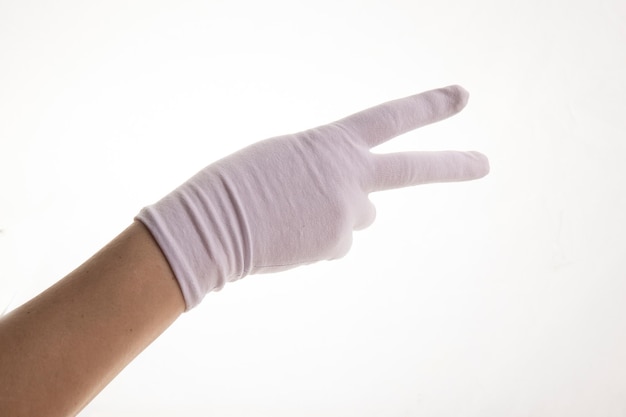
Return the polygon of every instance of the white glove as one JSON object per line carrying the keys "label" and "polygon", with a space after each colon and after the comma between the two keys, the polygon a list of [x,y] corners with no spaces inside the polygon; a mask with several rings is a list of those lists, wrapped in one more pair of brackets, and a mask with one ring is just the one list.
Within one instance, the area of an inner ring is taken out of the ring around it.
{"label": "white glove", "polygon": [[447,118],[460,111],[466,105],[468,93],[459,86],[450,86],[382,104],[330,124],[295,134],[282,136],[258,142],[208,166],[157,203],[142,210],[136,218],[146,225],[164,253],[178,281],[188,309],[196,306],[209,291],[220,289],[227,282],[237,280],[249,274],[284,270],[300,265],[342,257],[350,249],[353,230],[366,228],[375,219],[375,209],[367,197],[370,192],[427,183],[469,180],[482,177],[490,171],[487,158],[478,152],[411,152],[388,154],[372,154],[369,149],[407,131]]}

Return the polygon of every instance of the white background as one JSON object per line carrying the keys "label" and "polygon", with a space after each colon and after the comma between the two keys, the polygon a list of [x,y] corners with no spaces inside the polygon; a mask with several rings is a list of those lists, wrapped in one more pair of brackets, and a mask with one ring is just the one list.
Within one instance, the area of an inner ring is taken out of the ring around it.
{"label": "white background", "polygon": [[433,0],[199,1],[0,1],[0,310],[14,308],[68,273],[128,225],[140,208],[155,201],[208,163],[259,139],[310,128],[384,101],[458,82],[472,93],[468,107],[459,116],[406,135],[380,149],[476,149],[488,154],[493,172],[485,179],[471,183],[431,185],[372,195],[379,214],[372,228],[356,233],[354,247],[346,258],[274,275],[252,276],[209,295],[199,307],[186,314],[113,381],[84,411],[82,416],[626,416],[626,164],[626,3],[620,0],[437,1]]}

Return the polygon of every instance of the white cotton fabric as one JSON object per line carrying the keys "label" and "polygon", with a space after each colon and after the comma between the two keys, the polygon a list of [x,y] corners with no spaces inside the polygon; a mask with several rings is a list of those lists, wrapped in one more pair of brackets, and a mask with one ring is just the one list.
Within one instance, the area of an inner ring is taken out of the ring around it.
{"label": "white cotton fabric", "polygon": [[352,230],[366,228],[375,219],[375,209],[367,196],[371,192],[426,183],[469,180],[487,175],[489,168],[487,158],[478,152],[410,152],[380,155],[371,153],[370,148],[412,129],[441,120],[458,112],[465,106],[469,94],[459,86],[450,86],[382,104],[335,122],[295,134],[276,137],[256,143],[208,166],[154,205],[145,208],[135,217],[148,228],[167,259],[178,281],[188,310],[197,305],[208,292],[220,289],[227,283],[255,273],[279,271],[322,260],[336,259],[346,254],[352,244]]}

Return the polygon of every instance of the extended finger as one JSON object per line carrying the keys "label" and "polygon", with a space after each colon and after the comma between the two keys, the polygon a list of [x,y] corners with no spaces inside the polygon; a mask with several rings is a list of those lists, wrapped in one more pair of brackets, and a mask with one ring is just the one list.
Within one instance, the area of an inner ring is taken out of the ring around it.
{"label": "extended finger", "polygon": [[459,112],[465,107],[469,96],[468,92],[459,86],[449,86],[381,104],[357,113],[335,122],[357,136],[361,140],[370,148],[380,144],[396,136],[425,125],[442,120]]}
{"label": "extended finger", "polygon": [[373,183],[370,191],[376,191],[429,183],[463,181],[481,178],[489,173],[489,161],[482,153],[471,151],[467,152],[453,151],[439,151],[437,152],[409,152],[373,155],[374,170]]}

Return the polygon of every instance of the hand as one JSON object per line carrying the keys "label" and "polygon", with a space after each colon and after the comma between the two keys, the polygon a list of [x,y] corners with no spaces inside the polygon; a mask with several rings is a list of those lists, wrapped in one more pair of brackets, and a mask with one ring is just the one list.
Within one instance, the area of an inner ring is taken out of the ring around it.
{"label": "hand", "polygon": [[478,152],[411,152],[388,154],[372,154],[370,149],[396,136],[424,125],[444,119],[460,111],[466,105],[468,93],[460,87],[450,86],[382,104],[330,124],[294,134],[277,137],[256,143],[208,166],[156,204],[145,208],[136,218],[146,225],[163,251],[178,280],[189,309],[198,304],[207,292],[221,288],[226,283],[253,273],[278,271],[318,261],[339,258],[346,254],[352,244],[352,230],[366,228],[375,219],[375,209],[367,195],[372,192],[427,183],[471,180],[487,175],[489,168],[487,158]]}

